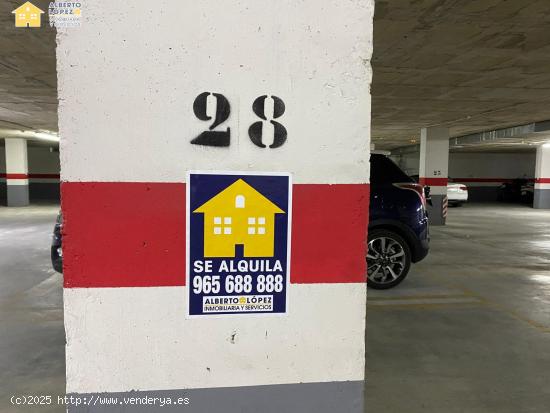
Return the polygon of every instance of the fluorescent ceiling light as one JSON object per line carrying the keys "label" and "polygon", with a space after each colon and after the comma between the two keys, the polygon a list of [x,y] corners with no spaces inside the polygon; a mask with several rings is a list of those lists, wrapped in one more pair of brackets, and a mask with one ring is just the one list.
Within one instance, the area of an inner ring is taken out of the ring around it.
{"label": "fluorescent ceiling light", "polygon": [[60,140],[59,136],[58,135],[51,132],[36,132],[32,131],[32,136],[36,137],[37,139],[55,142],[59,142]]}

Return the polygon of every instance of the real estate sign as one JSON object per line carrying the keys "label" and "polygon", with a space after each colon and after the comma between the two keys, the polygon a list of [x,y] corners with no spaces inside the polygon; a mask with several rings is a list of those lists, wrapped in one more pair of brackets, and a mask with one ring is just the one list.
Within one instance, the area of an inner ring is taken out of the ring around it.
{"label": "real estate sign", "polygon": [[218,314],[279,314],[288,312],[287,289],[289,278],[291,212],[291,178],[289,174],[275,174],[226,172],[190,172],[187,181],[187,254],[188,316],[199,316]]}

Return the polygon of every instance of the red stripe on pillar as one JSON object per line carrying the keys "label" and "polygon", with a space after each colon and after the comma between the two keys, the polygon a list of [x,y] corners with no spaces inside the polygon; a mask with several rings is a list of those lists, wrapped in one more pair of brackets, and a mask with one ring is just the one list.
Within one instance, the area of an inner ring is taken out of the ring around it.
{"label": "red stripe on pillar", "polygon": [[[171,183],[62,183],[64,273],[64,287],[125,287],[180,286],[185,285],[185,184]],[[349,283],[365,281],[366,230],[368,219],[369,185],[318,185],[296,184],[293,191],[293,210],[291,268],[291,283]]]}
{"label": "red stripe on pillar", "polygon": [[365,184],[315,185],[294,185],[293,197],[291,283],[331,283],[366,282],[366,244],[369,204],[369,186]]}
{"label": "red stripe on pillar", "polygon": [[26,174],[10,173],[6,173],[8,174],[4,174],[5,178],[8,179],[15,179],[13,180],[20,179],[27,179],[30,177]]}
{"label": "red stripe on pillar", "polygon": [[62,183],[64,287],[83,287],[166,286],[185,285],[185,185],[176,183]]}
{"label": "red stripe on pillar", "polygon": [[60,178],[60,174],[32,174],[32,173],[27,175],[25,174],[12,174],[0,173],[0,178],[15,179],[26,179],[30,178],[45,179],[58,179]]}
{"label": "red stripe on pillar", "polygon": [[420,177],[418,182],[422,185],[429,186],[447,186],[448,182],[448,178],[438,178],[424,177]]}
{"label": "red stripe on pillar", "polygon": [[550,184],[550,178],[536,178],[535,181],[535,183],[544,184]]}

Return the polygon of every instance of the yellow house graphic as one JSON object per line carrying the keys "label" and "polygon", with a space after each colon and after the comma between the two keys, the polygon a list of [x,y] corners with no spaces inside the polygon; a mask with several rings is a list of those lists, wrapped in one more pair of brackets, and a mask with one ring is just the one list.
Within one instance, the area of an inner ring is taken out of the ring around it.
{"label": "yellow house graphic", "polygon": [[251,186],[241,179],[239,179],[192,212],[204,214],[204,257],[235,257],[235,245],[244,245],[244,257],[274,257],[274,232],[275,214],[282,214],[286,213]]}
{"label": "yellow house graphic", "polygon": [[41,27],[41,14],[45,13],[40,9],[29,2],[27,2],[22,5],[13,11],[12,10],[12,14],[15,14],[15,27]]}

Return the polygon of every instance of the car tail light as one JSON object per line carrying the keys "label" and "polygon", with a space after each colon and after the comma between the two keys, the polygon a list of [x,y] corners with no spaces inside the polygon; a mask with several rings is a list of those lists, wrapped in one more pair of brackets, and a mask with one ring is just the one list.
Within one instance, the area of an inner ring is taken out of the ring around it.
{"label": "car tail light", "polygon": [[423,206],[425,210],[426,208],[426,198],[424,188],[424,186],[420,184],[414,183],[396,183],[393,185],[399,188],[414,191],[420,198]]}
{"label": "car tail light", "polygon": [[458,188],[460,188],[460,190],[467,191],[467,187],[464,185],[462,185]]}

